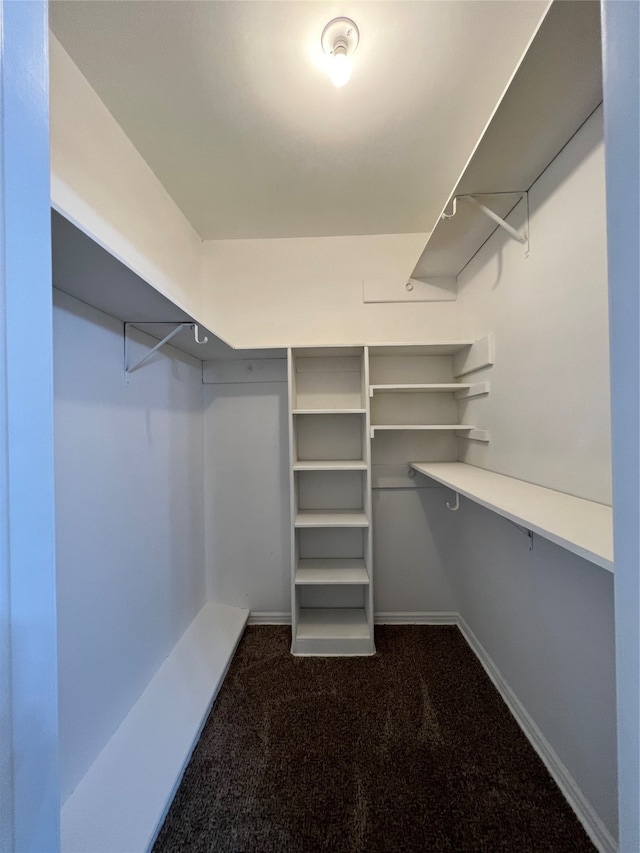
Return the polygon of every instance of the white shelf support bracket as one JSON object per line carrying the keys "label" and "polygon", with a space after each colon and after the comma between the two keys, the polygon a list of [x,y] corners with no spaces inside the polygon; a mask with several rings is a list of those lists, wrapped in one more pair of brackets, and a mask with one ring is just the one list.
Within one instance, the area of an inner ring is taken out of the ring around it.
{"label": "white shelf support bracket", "polygon": [[526,202],[526,225],[524,234],[513,227],[505,220],[484,204],[472,195],[467,196],[470,202],[480,210],[484,214],[507,232],[510,236],[525,247],[525,251],[527,258],[529,253],[529,211],[528,192],[523,192],[520,199]]}
{"label": "white shelf support bracket", "polygon": [[529,204],[528,191],[523,192],[505,193],[489,193],[489,195],[520,195],[520,200],[524,200],[526,205],[526,222],[525,233],[522,233],[513,227],[490,208],[478,200],[476,196],[469,194],[454,196],[451,202],[451,213],[447,213],[445,207],[440,216],[440,220],[450,220],[454,218],[457,212],[457,199],[462,198],[467,199],[485,215],[506,231],[510,236],[525,247],[525,257],[529,257]]}
{"label": "white shelf support bracket", "polygon": [[148,361],[157,351],[165,345],[183,329],[189,328],[194,331],[194,339],[197,344],[204,344],[208,342],[208,337],[205,335],[202,340],[199,337],[199,329],[198,324],[190,322],[176,324],[172,323],[155,323],[152,325],[171,325],[175,327],[161,340],[141,359],[131,366],[129,364],[129,348],[128,325],[138,326],[143,324],[137,323],[124,323],[124,363],[125,381],[128,382],[128,377],[135,371]]}

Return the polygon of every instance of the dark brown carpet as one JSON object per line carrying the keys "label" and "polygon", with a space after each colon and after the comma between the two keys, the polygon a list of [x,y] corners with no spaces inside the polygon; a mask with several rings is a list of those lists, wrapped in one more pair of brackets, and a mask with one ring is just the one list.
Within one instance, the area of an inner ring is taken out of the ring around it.
{"label": "dark brown carpet", "polygon": [[377,655],[369,658],[294,658],[289,654],[290,634],[288,627],[248,627],[152,852],[299,853],[310,851],[353,853],[449,851],[593,853],[593,846],[456,627],[377,627],[376,632]]}

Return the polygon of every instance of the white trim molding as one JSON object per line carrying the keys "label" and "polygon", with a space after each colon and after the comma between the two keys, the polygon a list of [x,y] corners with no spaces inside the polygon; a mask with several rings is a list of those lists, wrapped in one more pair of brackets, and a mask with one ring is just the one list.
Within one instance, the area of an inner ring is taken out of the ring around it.
{"label": "white trim molding", "polygon": [[247,625],[291,625],[291,613],[289,612],[251,611]]}
{"label": "white trim molding", "polygon": [[459,619],[459,614],[455,612],[376,612],[374,619],[375,624],[382,625],[458,625]]}

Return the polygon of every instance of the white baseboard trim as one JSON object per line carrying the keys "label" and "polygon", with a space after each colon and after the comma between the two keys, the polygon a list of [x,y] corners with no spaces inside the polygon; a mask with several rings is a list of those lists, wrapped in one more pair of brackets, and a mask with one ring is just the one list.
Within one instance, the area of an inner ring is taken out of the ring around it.
{"label": "white baseboard trim", "polygon": [[149,850],[164,819],[243,632],[248,616],[247,610],[210,603],[204,606],[154,676],[145,690],[64,805],[61,812],[61,853],[112,853],[119,851],[142,853]]}
{"label": "white baseboard trim", "polygon": [[250,625],[291,625],[291,612],[269,612],[251,611],[249,616],[248,623]]}
{"label": "white baseboard trim", "polygon": [[[381,624],[400,625],[411,624],[438,625],[458,625],[458,614],[454,612],[380,612],[374,614],[374,624]],[[248,625],[291,625],[291,614],[287,612],[267,612],[251,611],[248,621]]]}
{"label": "white baseboard trim", "polygon": [[374,614],[374,620],[375,624],[384,625],[409,625],[413,624],[422,625],[458,625],[458,614],[455,612],[378,612]]}
{"label": "white baseboard trim", "polygon": [[505,680],[489,655],[462,616],[458,615],[458,626],[465,639],[483,667],[530,743],[543,762],[565,798],[577,816],[596,848],[603,853],[617,853],[618,849],[617,843],[584,795],[566,768],[516,695]]}

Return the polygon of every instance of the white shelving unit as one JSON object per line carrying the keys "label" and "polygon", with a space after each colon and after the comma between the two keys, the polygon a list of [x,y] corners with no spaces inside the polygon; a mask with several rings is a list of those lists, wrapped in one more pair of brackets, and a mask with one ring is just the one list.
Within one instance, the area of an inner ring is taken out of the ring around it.
{"label": "white shelving unit", "polygon": [[369,655],[374,653],[372,575],[371,503],[368,386],[368,368],[363,347],[290,349],[288,354],[290,449],[292,588],[292,653],[298,655]]}
{"label": "white shelving unit", "polygon": [[579,498],[459,462],[448,463],[412,462],[413,469],[477,503],[609,571],[613,571],[613,515],[611,507]]}
{"label": "white shelving unit", "polygon": [[489,382],[474,383],[458,379],[493,364],[493,347],[489,337],[478,341],[326,348],[293,348],[288,351],[290,455],[292,592],[292,653],[299,655],[365,655],[374,653],[371,489],[373,480],[372,454],[385,470],[397,464],[406,480],[408,460],[419,454],[421,458],[456,459],[458,438],[481,431],[459,419],[467,398],[489,394]]}
{"label": "white shelving unit", "polygon": [[465,378],[469,373],[491,365],[493,358],[492,348],[488,338],[478,342],[465,341],[448,343],[398,346],[372,346],[368,348],[371,381],[370,386],[372,456],[374,485],[380,484],[383,471],[389,476],[406,480],[407,460],[417,453],[423,458],[442,461],[458,459],[458,439],[472,437],[486,440],[487,436],[473,424],[465,421],[466,407],[464,400],[489,393],[489,382],[471,383]]}

